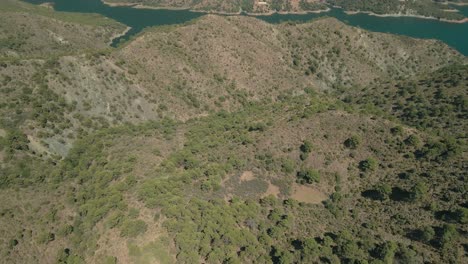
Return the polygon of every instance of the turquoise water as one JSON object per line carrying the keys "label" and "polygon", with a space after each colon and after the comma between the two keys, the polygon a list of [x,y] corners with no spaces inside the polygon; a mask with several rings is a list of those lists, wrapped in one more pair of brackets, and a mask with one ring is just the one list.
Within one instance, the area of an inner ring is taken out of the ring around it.
{"label": "turquoise water", "polygon": [[113,19],[131,27],[131,30],[124,36],[114,40],[114,46],[121,41],[127,40],[132,36],[140,32],[147,27],[162,25],[180,24],[201,16],[203,14],[184,10],[163,10],[141,9],[137,9],[129,7],[111,7],[102,3],[100,0],[24,0],[27,2],[37,4],[48,2],[54,3],[54,9],[58,11],[88,13],[97,13]]}
{"label": "turquoise water", "polygon": [[456,8],[466,17],[468,17],[468,6],[459,6],[461,7],[454,6],[454,8]]}
{"label": "turquoise water", "polygon": [[[348,15],[343,12],[339,9],[334,9],[329,12],[318,14],[288,14],[284,15],[276,14],[268,16],[258,16],[258,18],[270,23],[278,23],[282,21],[293,21],[304,22],[318,17],[327,16],[334,17],[350,25],[355,26],[372,31],[399,34],[419,38],[429,38],[438,39],[446,43],[456,49],[464,55],[468,55],[468,23],[460,24],[450,23],[433,20],[404,17],[377,17],[364,14]],[[183,23],[203,15],[203,13],[193,12],[185,10],[163,10],[137,9],[129,7],[112,7],[105,5],[99,0],[25,0],[31,3],[53,2],[56,10],[59,11],[89,13],[98,13],[116,20],[133,28],[124,36],[118,39],[114,40],[114,45],[121,41],[127,40],[132,36],[140,32],[147,27],[162,25],[178,24]],[[463,7],[455,7],[468,17],[468,6]]]}

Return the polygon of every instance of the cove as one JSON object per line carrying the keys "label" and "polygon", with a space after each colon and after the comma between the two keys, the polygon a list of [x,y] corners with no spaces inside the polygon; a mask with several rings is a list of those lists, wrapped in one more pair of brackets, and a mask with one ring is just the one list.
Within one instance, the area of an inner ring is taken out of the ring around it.
{"label": "cove", "polygon": [[[264,16],[254,16],[269,23],[278,23],[286,21],[306,22],[312,19],[325,16],[334,17],[349,25],[372,31],[404,35],[417,38],[428,38],[441,40],[466,56],[468,55],[468,23],[461,24],[444,22],[436,20],[407,17],[380,17],[363,14],[348,15],[340,9],[332,9],[331,11],[317,14],[313,13],[305,14],[276,14]],[[113,46],[116,46],[119,42],[128,40],[133,36],[137,34],[147,27],[163,25],[181,24],[204,15],[204,13],[188,11],[189,10],[139,9],[122,6],[112,7],[104,4],[99,0],[24,0],[27,2],[35,4],[50,2],[54,4],[54,10],[68,12],[91,13],[97,13],[118,21],[132,28],[123,36],[114,40]],[[465,16],[468,12],[468,6],[458,6],[454,8],[458,8]]]}

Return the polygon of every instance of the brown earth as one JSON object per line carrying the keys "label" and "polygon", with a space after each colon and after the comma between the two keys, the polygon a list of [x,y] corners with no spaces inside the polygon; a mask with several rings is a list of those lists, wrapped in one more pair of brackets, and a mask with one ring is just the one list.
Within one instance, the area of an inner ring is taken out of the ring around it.
{"label": "brown earth", "polygon": [[310,186],[294,184],[292,188],[293,188],[293,192],[291,196],[291,198],[292,198],[300,202],[315,204],[319,204],[324,201],[329,197],[314,187]]}

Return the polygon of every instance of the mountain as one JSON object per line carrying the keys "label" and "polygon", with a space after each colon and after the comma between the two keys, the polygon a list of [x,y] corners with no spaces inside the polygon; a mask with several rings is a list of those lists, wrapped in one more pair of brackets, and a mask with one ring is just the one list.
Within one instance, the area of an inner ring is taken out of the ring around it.
{"label": "mountain", "polygon": [[463,63],[466,58],[440,42],[432,40],[416,40],[409,38],[369,32],[348,26],[332,18],[321,19],[303,24],[288,24],[272,25],[253,18],[208,15],[190,24],[149,29],[129,43],[116,50],[96,49],[98,42],[88,45],[81,43],[83,50],[92,50],[63,56],[51,56],[40,59],[18,59],[14,61],[4,60],[2,73],[4,85],[3,92],[3,122],[5,126],[22,127],[36,144],[36,151],[65,156],[80,131],[89,131],[114,124],[155,120],[166,117],[183,120],[216,112],[222,109],[235,110],[251,102],[270,100],[275,101],[285,94],[302,94],[305,87],[323,91],[369,85],[383,79],[411,76],[418,72],[429,72],[452,63]]}
{"label": "mountain", "polygon": [[[107,46],[110,36],[125,31],[125,26],[96,15],[68,14],[11,0],[2,11],[6,17],[22,18],[0,24],[0,33],[22,27],[37,34],[25,39],[24,44],[8,46],[0,60],[0,247],[1,263],[411,263],[463,263],[467,261],[466,144],[467,58],[441,42],[370,32],[349,26],[329,17],[301,24],[287,23],[272,25],[251,17],[207,15],[184,25],[149,28],[118,48]],[[73,45],[57,44],[56,34]],[[37,26],[41,21],[46,21],[50,27]]]}

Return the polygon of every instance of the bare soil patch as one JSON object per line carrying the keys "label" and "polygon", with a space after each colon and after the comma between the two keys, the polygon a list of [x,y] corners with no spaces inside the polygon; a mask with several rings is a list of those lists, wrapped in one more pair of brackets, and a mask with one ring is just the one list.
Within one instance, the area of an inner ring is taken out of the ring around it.
{"label": "bare soil patch", "polygon": [[327,195],[312,186],[294,184],[293,187],[293,193],[290,197],[300,202],[315,204],[319,204],[325,200],[327,199]]}
{"label": "bare soil patch", "polygon": [[29,141],[29,147],[33,150],[39,153],[48,153],[48,149],[41,144],[37,139],[30,135],[27,135],[27,137]]}
{"label": "bare soil patch", "polygon": [[268,188],[267,190],[262,197],[265,197],[271,195],[276,196],[274,197],[278,198],[280,194],[280,188],[277,186],[271,183],[268,183]]}
{"label": "bare soil patch", "polygon": [[242,182],[246,181],[250,181],[255,179],[255,177],[252,171],[244,171],[240,177],[240,179]]}

